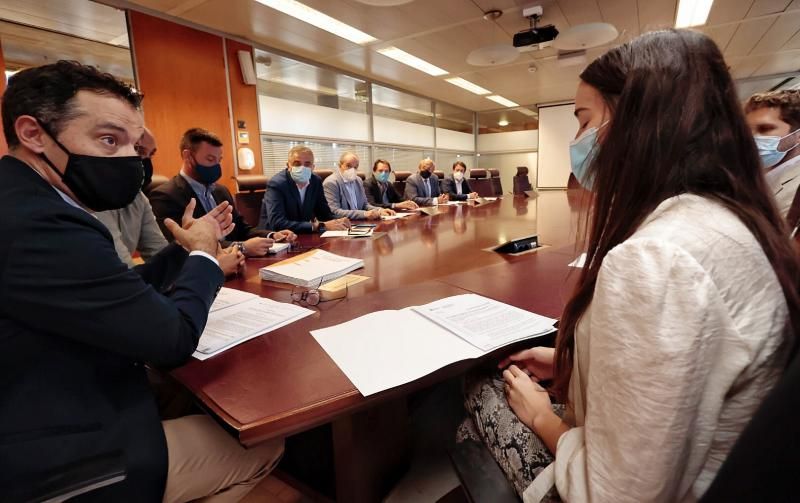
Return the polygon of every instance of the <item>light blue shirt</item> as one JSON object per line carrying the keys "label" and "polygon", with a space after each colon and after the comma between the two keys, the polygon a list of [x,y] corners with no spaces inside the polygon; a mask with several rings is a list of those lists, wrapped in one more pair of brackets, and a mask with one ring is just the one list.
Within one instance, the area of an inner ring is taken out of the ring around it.
{"label": "light blue shirt", "polygon": [[180,176],[186,180],[197,196],[198,199],[207,213],[214,209],[217,205],[212,195],[215,184],[211,184],[207,186],[195,180],[181,171]]}
{"label": "light blue shirt", "polygon": [[358,207],[357,202],[357,198],[356,191],[358,187],[357,182],[353,181],[354,182],[345,182],[344,186],[347,192],[349,209],[354,210],[361,210],[362,208]]}

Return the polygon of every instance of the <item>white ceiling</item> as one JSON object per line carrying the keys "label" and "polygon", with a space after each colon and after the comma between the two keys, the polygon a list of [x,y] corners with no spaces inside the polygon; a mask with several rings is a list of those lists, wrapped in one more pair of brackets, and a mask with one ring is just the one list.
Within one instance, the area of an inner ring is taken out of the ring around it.
{"label": "white ceiling", "polygon": [[[496,110],[498,104],[444,82],[444,77],[433,77],[378,54],[375,50],[392,44],[440,67],[518,103],[526,105],[571,99],[583,66],[558,67],[555,49],[524,53],[512,63],[496,67],[473,67],[466,63],[467,54],[476,47],[510,41],[513,34],[529,25],[521,13],[522,7],[538,4],[544,6],[543,24],[552,23],[562,31],[574,25],[591,22],[611,22],[622,34],[615,44],[652,30],[674,25],[677,0],[420,0],[396,7],[371,7],[354,0],[301,0],[308,5],[374,36],[378,41],[363,47],[250,0],[101,0],[105,3],[127,6],[183,19],[193,24],[252,41],[261,46],[383,82],[472,110]],[[800,0],[715,0],[707,25],[701,28],[721,46],[735,78],[800,71]],[[124,17],[119,12],[86,0],[3,0],[0,17],[117,45],[126,44]],[[483,11],[499,8],[505,13],[496,23],[482,19]],[[310,78],[307,69],[294,65],[303,75],[292,75],[287,66],[284,79]],[[602,53],[606,47],[589,50],[588,61]],[[527,70],[532,63],[538,68],[534,74]]]}
{"label": "white ceiling", "polygon": [[[378,42],[362,47],[251,0],[132,0],[135,4],[316,61],[473,110],[497,109],[497,104],[449,84],[441,77],[433,77],[376,53],[377,48],[393,45],[520,104],[532,104],[571,99],[582,66],[558,67],[554,48],[522,54],[515,62],[498,67],[473,67],[466,63],[467,54],[475,48],[494,43],[509,42],[514,33],[527,27],[529,22],[522,17],[521,8],[538,3],[544,7],[543,24],[552,23],[562,31],[573,25],[592,22],[610,22],[622,33],[618,43],[650,30],[674,26],[677,2],[672,0],[418,0],[396,7],[371,7],[354,0],[303,0],[306,4],[377,38]],[[707,26],[702,27],[722,48],[736,78],[800,70],[800,0],[715,0]],[[496,23],[482,19],[483,11],[500,8],[505,13]],[[589,60],[603,52],[605,48],[589,50]],[[527,72],[532,62],[537,66],[537,73]]]}

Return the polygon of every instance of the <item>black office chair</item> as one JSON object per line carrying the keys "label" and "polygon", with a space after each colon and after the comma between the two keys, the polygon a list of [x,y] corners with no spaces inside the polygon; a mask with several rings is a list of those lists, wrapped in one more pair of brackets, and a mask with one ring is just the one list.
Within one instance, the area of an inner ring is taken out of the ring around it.
{"label": "black office chair", "polygon": [[264,175],[240,175],[235,178],[238,190],[234,197],[236,208],[239,214],[251,225],[255,225],[259,222],[261,206],[269,178]]}
{"label": "black office chair", "polygon": [[329,176],[333,173],[333,170],[327,169],[323,169],[321,170],[314,170],[314,174],[318,175],[323,181]]}
{"label": "black office chair", "polygon": [[738,439],[708,490],[701,499],[701,503],[745,501],[793,502],[798,500],[798,467],[800,463],[800,424],[797,419],[800,412],[800,358],[796,357],[778,383],[768,395]]}
{"label": "black office chair", "polygon": [[163,175],[154,174],[150,183],[145,188],[144,186],[142,190],[145,195],[149,197],[149,195],[154,189],[163,184],[169,181],[169,178]]}
{"label": "black office chair", "polygon": [[517,174],[513,178],[513,195],[520,195],[524,194],[528,191],[532,190],[532,187],[528,177],[528,168],[524,166],[519,166],[521,167],[517,167]]}
{"label": "black office chair", "polygon": [[401,196],[403,196],[406,183],[406,179],[411,176],[411,172],[407,171],[398,171],[394,172],[395,179],[393,186]]}
{"label": "black office chair", "polygon": [[36,476],[27,481],[21,480],[17,489],[3,489],[2,501],[12,503],[59,503],[123,481],[127,476],[124,460],[124,454],[120,451],[114,451],[82,460]]}

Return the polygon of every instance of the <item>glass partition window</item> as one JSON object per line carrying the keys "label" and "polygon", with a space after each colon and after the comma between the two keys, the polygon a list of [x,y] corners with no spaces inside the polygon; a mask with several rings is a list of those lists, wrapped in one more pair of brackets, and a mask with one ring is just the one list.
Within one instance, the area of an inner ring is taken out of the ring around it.
{"label": "glass partition window", "polygon": [[454,163],[460,161],[467,165],[467,171],[478,167],[476,164],[476,156],[472,153],[461,153],[455,152],[437,151],[437,155],[436,159],[437,165],[437,170],[440,170],[449,175],[452,171],[452,167]]}
{"label": "glass partition window", "polygon": [[[79,17],[71,9],[72,2],[62,1],[52,1],[49,9],[42,9],[33,3],[29,4],[20,2],[15,9],[0,9],[0,38],[6,69],[6,78],[23,69],[53,63],[59,60],[73,60],[96,67],[130,84],[134,84],[133,66],[128,43],[127,25],[124,12],[107,6],[87,2],[86,8]],[[69,32],[56,31],[66,28]],[[35,26],[31,24],[33,18]]]}
{"label": "glass partition window", "polygon": [[375,142],[402,145],[409,145],[423,147],[434,147],[434,129],[433,106],[432,101],[382,86],[373,83],[372,87],[373,113],[373,133]]}
{"label": "glass partition window", "polygon": [[368,85],[365,81],[330,70],[260,50],[255,50],[255,59],[261,128],[263,132],[287,136],[333,138],[360,141],[370,141],[369,121],[367,113]]}
{"label": "glass partition window", "polygon": [[314,151],[315,169],[336,169],[341,155],[346,152],[355,152],[360,158],[359,172],[371,173],[372,160],[369,146],[360,144],[346,144],[335,142],[309,141],[300,141],[272,138],[263,135],[261,141],[264,170],[264,174],[271,177],[286,167],[289,149],[297,145],[305,145]]}
{"label": "glass partition window", "polygon": [[539,126],[538,117],[538,109],[534,106],[522,107],[485,112],[479,112],[477,115],[479,134],[487,134],[531,130],[538,130]]}
{"label": "glass partition window", "polygon": [[[383,159],[389,161],[392,167],[392,171],[403,171],[416,172],[419,163],[422,159],[429,158],[434,158],[434,153],[432,150],[418,149],[408,149],[386,146],[375,146],[373,151],[374,159]],[[369,168],[371,171],[371,163]]]}

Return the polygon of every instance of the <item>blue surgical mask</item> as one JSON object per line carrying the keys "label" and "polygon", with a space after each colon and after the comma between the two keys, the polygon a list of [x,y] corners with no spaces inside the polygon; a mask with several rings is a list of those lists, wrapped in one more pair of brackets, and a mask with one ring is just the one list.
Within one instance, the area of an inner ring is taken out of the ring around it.
{"label": "blue surgical mask", "polygon": [[608,120],[598,127],[594,127],[590,128],[569,144],[570,156],[571,170],[581,185],[588,190],[592,190],[593,181],[588,175],[588,169],[595,155],[598,133],[601,128],[608,124]]}
{"label": "blue surgical mask", "polygon": [[389,180],[390,174],[391,173],[387,171],[385,172],[379,172],[375,174],[375,178],[380,182],[383,183],[387,183]]}
{"label": "blue surgical mask", "polygon": [[216,164],[208,166],[200,164],[195,159],[195,172],[200,180],[197,180],[206,185],[210,185],[220,179],[221,175],[221,168],[220,164]]}
{"label": "blue surgical mask", "polygon": [[302,166],[290,166],[290,174],[295,183],[300,184],[304,184],[308,183],[312,175],[312,171],[310,167]]}
{"label": "blue surgical mask", "polygon": [[770,168],[776,165],[782,161],[788,152],[800,145],[800,141],[789,149],[785,151],[778,150],[778,146],[783,139],[793,134],[797,133],[800,129],[798,129],[782,137],[774,136],[763,136],[759,135],[753,136],[764,168]]}

